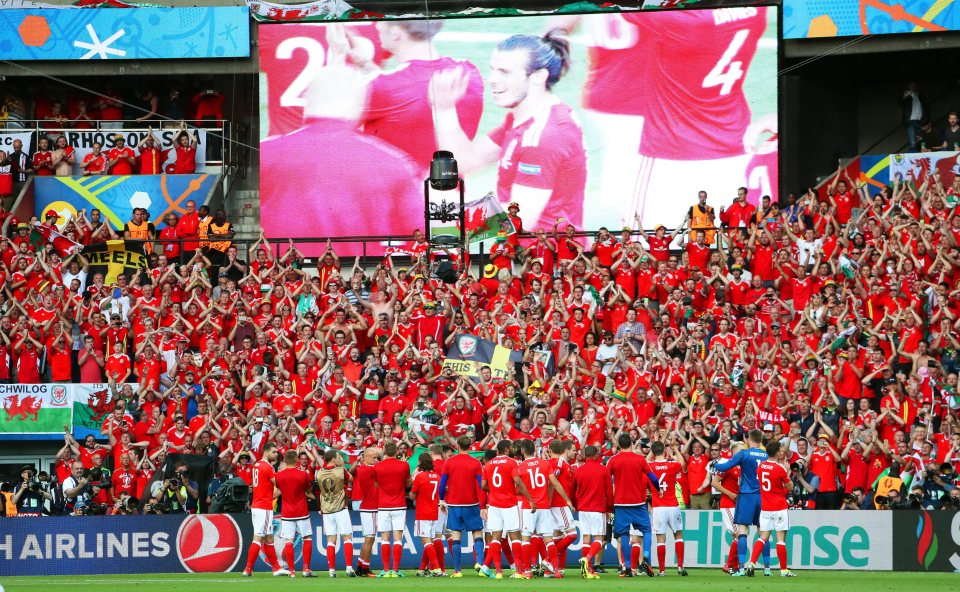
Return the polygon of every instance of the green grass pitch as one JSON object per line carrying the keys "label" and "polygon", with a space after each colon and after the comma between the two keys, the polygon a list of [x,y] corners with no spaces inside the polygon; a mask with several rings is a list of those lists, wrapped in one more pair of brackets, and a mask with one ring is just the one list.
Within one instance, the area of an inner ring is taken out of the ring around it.
{"label": "green grass pitch", "polygon": [[[291,592],[323,589],[350,591],[366,591],[379,589],[400,590],[448,591],[454,587],[460,592],[500,590],[504,591],[583,590],[614,591],[642,588],[667,592],[703,591],[705,586],[714,591],[787,591],[848,592],[852,590],[869,590],[873,592],[900,592],[904,590],[944,590],[957,589],[957,575],[945,573],[800,571],[797,578],[787,579],[777,577],[732,578],[715,569],[691,569],[689,577],[680,578],[671,570],[665,578],[642,578],[624,579],[608,573],[599,580],[582,581],[575,570],[568,570],[569,576],[563,580],[541,579],[522,581],[505,579],[497,581],[479,577],[471,570],[460,579],[415,578],[410,571],[404,579],[346,578],[341,571],[338,579],[332,581],[323,573],[316,579],[275,578],[265,572],[255,573],[253,578],[243,578],[238,574],[178,574],[42,576],[0,578],[0,583],[7,592],[44,592],[62,586],[71,592],[117,590],[143,592],[192,592],[219,589],[234,592]],[[122,569],[122,563],[118,563],[118,571]]]}

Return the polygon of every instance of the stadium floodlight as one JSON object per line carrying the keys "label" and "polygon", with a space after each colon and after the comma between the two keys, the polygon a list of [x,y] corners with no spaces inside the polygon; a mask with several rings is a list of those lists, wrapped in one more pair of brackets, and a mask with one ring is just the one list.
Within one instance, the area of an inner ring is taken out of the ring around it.
{"label": "stadium floodlight", "polygon": [[448,151],[441,150],[434,152],[430,168],[430,185],[434,190],[441,191],[449,191],[457,188],[459,181],[458,165],[453,153]]}

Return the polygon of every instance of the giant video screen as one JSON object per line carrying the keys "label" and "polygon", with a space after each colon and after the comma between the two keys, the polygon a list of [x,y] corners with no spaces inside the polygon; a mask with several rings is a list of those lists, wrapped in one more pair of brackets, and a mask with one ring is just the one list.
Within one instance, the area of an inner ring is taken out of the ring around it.
{"label": "giant video screen", "polygon": [[773,6],[706,10],[321,24],[271,24],[259,26],[261,102],[261,220],[268,237],[406,236],[424,225],[424,187],[433,151],[441,148],[455,153],[470,201],[492,192],[504,208],[516,201],[525,231],[570,224],[582,229],[634,227],[677,226],[703,189],[715,207],[729,203],[741,185],[748,187],[751,202],[777,190],[777,18]]}

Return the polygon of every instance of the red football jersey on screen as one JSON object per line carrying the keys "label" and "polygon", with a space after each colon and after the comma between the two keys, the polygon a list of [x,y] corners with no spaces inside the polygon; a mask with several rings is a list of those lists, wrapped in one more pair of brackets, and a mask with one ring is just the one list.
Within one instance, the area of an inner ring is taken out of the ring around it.
{"label": "red football jersey on screen", "polygon": [[760,40],[767,26],[767,13],[764,7],[743,8],[694,11],[672,11],[653,14],[629,13],[622,15],[638,27],[641,39],[650,44],[648,87],[642,96],[648,99],[643,111],[645,119],[641,143],[641,154],[672,160],[707,160],[742,155],[744,133],[752,118],[750,107],[743,92],[743,84]]}
{"label": "red football jersey on screen", "polygon": [[630,115],[643,115],[643,96],[648,90],[647,75],[655,69],[648,62],[649,45],[640,38],[639,29],[621,13],[584,15],[581,22],[588,37],[589,48],[588,52],[589,68],[587,81],[584,88],[583,107],[607,113]]}
{"label": "red football jersey on screen", "polygon": [[586,154],[583,142],[583,133],[575,114],[568,105],[557,102],[545,113],[537,115],[515,126],[513,113],[508,114],[500,126],[489,132],[488,137],[501,148],[497,187],[498,197],[504,206],[515,200],[512,193],[514,185],[540,189],[550,189],[551,193],[544,207],[538,211],[534,205],[520,202],[525,224],[531,227],[546,226],[561,218],[577,227],[582,224],[586,178]]}
{"label": "red football jersey on screen", "polygon": [[483,109],[483,80],[477,68],[471,62],[442,57],[434,60],[414,60],[381,74],[372,80],[368,89],[367,108],[361,120],[364,133],[385,141],[408,154],[422,172],[426,173],[429,169],[433,154],[438,149],[433,120],[433,110],[429,99],[428,88],[434,74],[439,71],[461,67],[469,79],[467,93],[457,102],[457,111],[461,127],[471,140],[476,134]]}
{"label": "red football jersey on screen", "polygon": [[[303,24],[283,23],[258,26],[260,53],[260,68],[266,79],[267,99],[267,113],[269,121],[268,135],[272,136],[291,132],[302,126],[303,118],[302,110],[304,102],[303,96],[312,78],[311,72],[326,64],[326,42],[327,26],[323,24]],[[374,23],[346,24],[348,35],[354,35],[373,45],[373,62],[380,66],[391,55],[383,49]]]}

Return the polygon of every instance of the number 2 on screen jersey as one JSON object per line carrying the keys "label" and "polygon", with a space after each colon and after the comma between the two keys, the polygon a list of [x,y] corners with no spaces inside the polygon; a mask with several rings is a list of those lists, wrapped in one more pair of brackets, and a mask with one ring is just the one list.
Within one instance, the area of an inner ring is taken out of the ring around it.
{"label": "number 2 on screen jersey", "polygon": [[303,95],[307,89],[317,69],[323,66],[325,62],[325,48],[318,40],[307,37],[293,37],[284,40],[276,48],[275,55],[277,59],[288,60],[292,58],[295,51],[301,49],[307,52],[308,60],[306,65],[282,94],[280,98],[280,107],[304,107],[307,101]]}

